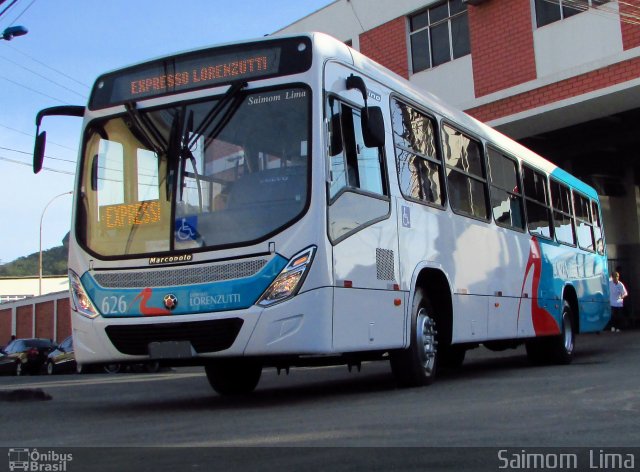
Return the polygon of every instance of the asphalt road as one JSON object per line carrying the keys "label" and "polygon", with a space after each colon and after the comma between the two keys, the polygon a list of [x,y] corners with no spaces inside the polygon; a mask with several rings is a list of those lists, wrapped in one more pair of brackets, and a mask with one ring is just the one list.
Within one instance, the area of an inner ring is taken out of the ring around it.
{"label": "asphalt road", "polygon": [[[616,448],[640,446],[640,331],[579,336],[573,364],[566,366],[535,367],[528,364],[523,348],[495,353],[482,348],[471,351],[461,369],[443,373],[433,385],[424,388],[396,389],[387,362],[364,364],[361,372],[349,373],[346,367],[292,369],[288,376],[266,369],[255,394],[240,398],[224,398],[213,393],[201,368],[183,368],[152,374],[108,374],[13,377],[0,377],[0,446],[74,452],[77,460],[65,470],[136,470],[277,470],[303,470],[424,470],[428,464],[431,470],[501,470],[497,450],[504,448],[517,459],[530,450],[541,447],[579,448],[580,458],[592,451],[595,458]],[[640,467],[640,448],[621,456]],[[40,390],[45,395],[15,392],[19,389]]]}

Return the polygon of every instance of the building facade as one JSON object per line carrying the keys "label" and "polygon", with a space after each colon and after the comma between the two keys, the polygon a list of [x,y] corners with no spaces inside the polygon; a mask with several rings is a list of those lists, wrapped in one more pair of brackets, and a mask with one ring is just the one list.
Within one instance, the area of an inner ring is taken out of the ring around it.
{"label": "building facade", "polygon": [[51,339],[57,342],[62,342],[67,336],[71,335],[71,317],[69,291],[60,292],[28,298],[22,300],[0,304],[0,346],[7,345],[13,335],[19,338],[44,338]]}
{"label": "building facade", "polygon": [[595,187],[601,197],[610,269],[619,268],[622,279],[630,289],[629,306],[640,307],[640,113],[640,0],[338,0],[273,34],[278,35],[320,30],[341,40],[415,84],[513,138]]}
{"label": "building facade", "polygon": [[24,299],[56,292],[68,291],[69,287],[69,281],[67,276],[44,276],[40,278],[36,276],[25,276],[21,277],[0,277],[0,304]]}

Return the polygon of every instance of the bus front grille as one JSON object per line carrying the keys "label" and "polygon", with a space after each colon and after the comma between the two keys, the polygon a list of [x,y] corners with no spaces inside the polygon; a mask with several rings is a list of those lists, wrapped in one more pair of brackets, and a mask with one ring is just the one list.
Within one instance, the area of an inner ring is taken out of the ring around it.
{"label": "bus front grille", "polygon": [[107,326],[105,330],[109,338],[118,351],[124,354],[133,355],[148,355],[148,347],[151,342],[189,341],[197,353],[205,353],[221,351],[229,348],[235,340],[243,324],[243,320],[238,317],[218,320],[188,322],[130,325],[115,325]]}
{"label": "bus front grille", "polygon": [[107,288],[134,288],[180,286],[236,279],[253,276],[259,272],[267,263],[268,259],[253,259],[244,261],[206,265],[197,266],[178,269],[158,270],[148,270],[131,272],[127,271],[100,272],[95,274],[95,280],[101,286]]}

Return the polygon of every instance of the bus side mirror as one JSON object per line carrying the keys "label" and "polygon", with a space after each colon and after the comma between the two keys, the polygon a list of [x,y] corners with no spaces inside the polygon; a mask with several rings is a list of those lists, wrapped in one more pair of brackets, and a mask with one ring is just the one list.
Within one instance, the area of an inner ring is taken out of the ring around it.
{"label": "bus side mirror", "polygon": [[84,117],[85,106],[76,106],[66,105],[64,106],[57,106],[44,109],[38,112],[36,118],[36,138],[34,146],[33,167],[34,173],[38,173],[42,168],[46,144],[46,131],[40,132],[40,127],[42,120],[45,116],[63,116]]}
{"label": "bus side mirror", "polygon": [[366,147],[382,147],[385,143],[385,128],[383,114],[380,107],[368,107],[368,108],[362,117],[362,130],[364,141]]}
{"label": "bus side mirror", "polygon": [[33,171],[35,174],[39,173],[42,168],[44,157],[46,141],[46,130],[37,134],[34,147],[33,158]]}

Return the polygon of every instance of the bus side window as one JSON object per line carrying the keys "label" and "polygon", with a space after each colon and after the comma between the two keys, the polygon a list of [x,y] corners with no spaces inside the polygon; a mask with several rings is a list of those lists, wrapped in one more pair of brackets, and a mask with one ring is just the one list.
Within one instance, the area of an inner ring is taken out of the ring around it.
{"label": "bus side window", "polygon": [[553,230],[551,213],[548,194],[547,180],[545,175],[525,165],[523,168],[524,189],[529,230],[531,234],[550,239],[553,238]]}
{"label": "bus side window", "polygon": [[445,124],[443,128],[443,152],[445,157],[449,199],[451,206],[454,211],[485,220],[489,218],[487,205],[488,193],[486,175],[483,160],[482,147],[478,141]]}
{"label": "bus side window", "polygon": [[602,226],[599,206],[597,202],[592,201],[592,215],[593,227],[594,235],[596,243],[596,248],[599,255],[604,255],[604,238]]}
{"label": "bus side window", "polygon": [[437,150],[437,141],[435,120],[399,101],[392,100],[392,122],[398,178],[401,192],[406,198],[440,206],[444,205],[444,192],[442,162]]}
{"label": "bus side window", "polygon": [[552,179],[551,182],[551,192],[553,211],[554,230],[556,238],[558,242],[574,246],[576,245],[576,239],[573,218],[573,213],[571,201],[571,193],[568,187]]}
{"label": "bus side window", "polygon": [[594,249],[594,240],[593,229],[591,221],[589,205],[589,200],[585,197],[574,192],[574,206],[577,222],[577,238],[579,247],[586,250],[593,251]]}
{"label": "bus side window", "polygon": [[362,130],[362,121],[361,112],[350,107],[330,97],[329,101],[331,142],[330,146],[331,178],[329,196],[331,200],[345,187],[353,188],[380,195],[387,195],[386,181],[383,177],[382,155],[381,148],[376,147],[372,148],[366,146]]}
{"label": "bus side window", "polygon": [[488,172],[490,184],[490,193],[492,212],[497,225],[519,230],[524,230],[524,219],[523,200],[519,182],[518,169],[517,162],[488,146]]}

